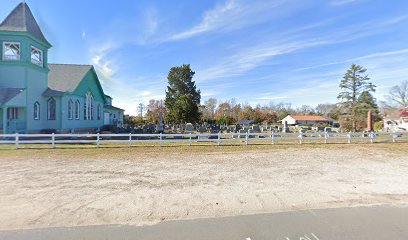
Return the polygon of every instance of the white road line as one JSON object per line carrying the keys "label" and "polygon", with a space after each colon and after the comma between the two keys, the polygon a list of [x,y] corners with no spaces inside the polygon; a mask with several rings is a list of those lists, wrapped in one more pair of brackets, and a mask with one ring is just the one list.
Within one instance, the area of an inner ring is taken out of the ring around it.
{"label": "white road line", "polygon": [[321,240],[313,233],[310,234],[315,238],[317,239],[315,240]]}

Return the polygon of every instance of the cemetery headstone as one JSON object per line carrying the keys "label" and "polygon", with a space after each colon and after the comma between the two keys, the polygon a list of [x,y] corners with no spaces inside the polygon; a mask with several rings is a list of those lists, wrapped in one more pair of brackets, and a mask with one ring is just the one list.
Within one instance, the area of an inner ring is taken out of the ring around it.
{"label": "cemetery headstone", "polygon": [[194,128],[193,124],[189,123],[188,122],[185,126],[185,131],[191,133],[194,129]]}
{"label": "cemetery headstone", "polygon": [[289,132],[289,129],[287,121],[284,121],[283,123],[283,127],[282,132],[287,133]]}
{"label": "cemetery headstone", "polygon": [[258,126],[260,125],[253,125],[251,130],[252,130],[253,133],[260,133],[261,131],[260,127]]}

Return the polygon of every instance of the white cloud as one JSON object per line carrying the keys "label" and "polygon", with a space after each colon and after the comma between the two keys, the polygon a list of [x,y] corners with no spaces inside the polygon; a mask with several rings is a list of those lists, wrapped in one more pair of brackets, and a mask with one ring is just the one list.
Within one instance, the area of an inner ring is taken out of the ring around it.
{"label": "white cloud", "polygon": [[98,54],[92,57],[91,61],[95,68],[103,84],[111,84],[115,82],[115,80],[114,76],[118,70],[119,69],[116,64],[112,61],[106,59],[104,54],[102,53],[103,54]]}
{"label": "white cloud", "polygon": [[331,0],[331,2],[330,3],[335,6],[339,6],[353,3],[358,2],[363,0]]}
{"label": "white cloud", "polygon": [[272,42],[268,44],[254,48],[243,50],[234,55],[223,60],[224,61],[214,66],[197,73],[198,82],[229,77],[238,76],[261,65],[265,61],[277,56],[287,54],[302,49],[320,45],[328,43],[323,40],[315,39],[317,40],[310,40],[287,42]]}
{"label": "white cloud", "polygon": [[226,23],[225,17],[228,16],[240,15],[242,10],[237,1],[235,0],[228,0],[224,5],[220,5],[213,9],[208,11],[204,15],[203,20],[197,25],[186,31],[176,34],[171,37],[172,40],[178,40],[188,38],[201,33],[211,31],[217,28],[224,27]]}
{"label": "white cloud", "polygon": [[355,62],[367,59],[377,58],[381,57],[385,57],[403,54],[407,54],[408,52],[408,48],[405,49],[376,53],[371,54],[360,57],[348,59],[340,61],[333,62],[322,64],[321,64],[314,66],[306,67],[294,70],[295,71],[301,71],[306,70],[315,69],[328,66]]}
{"label": "white cloud", "polygon": [[287,99],[290,97],[284,96],[262,96],[264,97],[255,98],[258,100],[264,100],[273,101]]}
{"label": "white cloud", "polygon": [[[300,50],[323,45],[332,45],[351,41],[375,35],[382,31],[388,26],[401,22],[404,18],[399,17],[391,19],[364,23],[339,30],[324,32],[321,33],[321,38],[309,38],[302,32],[314,27],[304,27],[300,28],[296,31],[291,30],[280,35],[282,36],[289,35],[279,41],[273,41],[266,39],[262,39],[262,43],[258,44],[253,48],[239,48],[237,53],[222,59],[213,66],[197,72],[196,76],[199,82],[230,77],[239,76],[264,64],[273,58],[278,56],[292,53]],[[400,51],[378,54],[399,54],[408,51],[406,48]],[[371,56],[366,56],[367,58],[376,57],[376,53]],[[394,20],[399,18],[399,22]],[[378,27],[381,25],[383,28]],[[313,24],[309,26],[315,26]]]}
{"label": "white cloud", "polygon": [[157,41],[155,37],[160,25],[159,22],[159,14],[157,10],[153,8],[148,8],[145,12],[141,20],[138,20],[140,25],[135,30],[135,26],[129,26],[128,29],[124,29],[127,31],[134,32],[137,34],[128,34],[124,33],[120,34],[120,37],[125,38],[122,42],[129,42],[133,44],[141,45],[145,45],[146,43],[155,42]]}
{"label": "white cloud", "polygon": [[[264,0],[260,1],[255,0],[251,1],[235,0],[227,0],[227,1],[204,13],[201,22],[187,30],[170,36],[170,40],[180,40],[185,39],[208,32],[237,29],[265,20],[272,17],[278,13],[273,13],[272,9],[276,8],[284,3],[284,1],[275,0],[265,1]],[[288,5],[290,1],[285,1],[286,5]]]}

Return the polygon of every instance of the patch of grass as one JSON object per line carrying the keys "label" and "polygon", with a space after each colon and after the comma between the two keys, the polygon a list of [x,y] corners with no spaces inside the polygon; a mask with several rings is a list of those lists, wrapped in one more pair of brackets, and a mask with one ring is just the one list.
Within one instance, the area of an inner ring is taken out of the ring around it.
{"label": "patch of grass", "polygon": [[246,146],[245,143],[233,143],[223,144],[219,146],[215,143],[195,143],[191,146],[186,143],[165,143],[162,147],[157,143],[137,143],[130,146],[125,143],[103,143],[98,149],[95,144],[58,144],[56,149],[51,149],[51,144],[25,145],[21,145],[19,150],[16,150],[14,145],[10,146],[0,146],[0,159],[33,159],[42,158],[65,159],[108,158],[106,157],[119,158],[122,156],[129,156],[142,154],[148,156],[164,156],[170,154],[218,153],[222,152],[229,153],[246,151],[246,152],[291,150],[314,149],[342,149],[347,148],[365,151],[384,151],[399,154],[406,154],[406,149],[408,149],[408,143],[379,143],[371,144],[367,142],[349,144],[342,142],[326,144],[315,142],[307,142],[301,145],[296,141],[280,142],[273,145],[269,143],[255,141]]}

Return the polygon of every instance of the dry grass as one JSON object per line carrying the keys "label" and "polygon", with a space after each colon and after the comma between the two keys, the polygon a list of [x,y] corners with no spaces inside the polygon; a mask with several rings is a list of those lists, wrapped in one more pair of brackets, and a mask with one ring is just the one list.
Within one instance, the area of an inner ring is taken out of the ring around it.
{"label": "dry grass", "polygon": [[354,144],[336,143],[329,144],[313,143],[306,143],[301,145],[296,142],[288,142],[286,143],[272,145],[263,143],[253,143],[249,145],[237,144],[222,145],[218,146],[214,144],[197,144],[190,146],[185,143],[177,143],[165,144],[161,147],[156,144],[139,144],[131,146],[124,144],[105,144],[98,148],[92,144],[84,144],[80,145],[70,144],[58,145],[57,149],[51,149],[49,145],[22,145],[20,149],[16,150],[13,146],[0,146],[0,159],[25,159],[28,157],[32,159],[44,158],[62,159],[71,158],[76,159],[85,158],[105,158],[108,156],[115,158],[122,156],[128,157],[132,155],[138,155],[142,153],[147,156],[163,156],[176,153],[219,153],[269,151],[287,150],[328,149],[342,149],[346,148],[351,150],[366,151],[376,151],[374,150],[384,151],[395,154],[406,154],[408,147],[408,143],[377,143],[373,144],[367,143]]}

